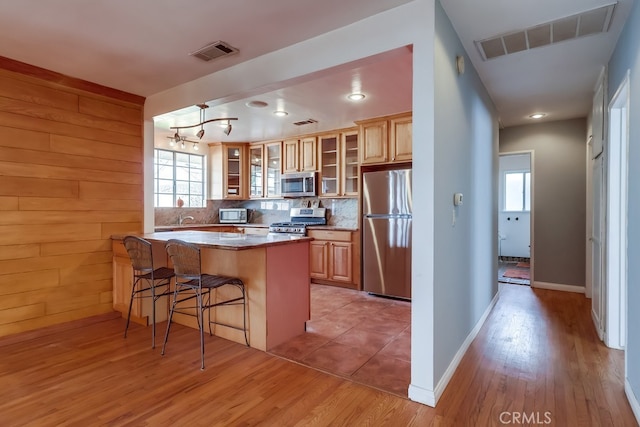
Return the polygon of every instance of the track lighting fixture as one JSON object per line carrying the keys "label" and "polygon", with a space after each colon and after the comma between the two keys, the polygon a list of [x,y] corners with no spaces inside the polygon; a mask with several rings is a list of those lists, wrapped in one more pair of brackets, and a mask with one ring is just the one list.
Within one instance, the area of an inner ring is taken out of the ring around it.
{"label": "track lighting fixture", "polygon": [[175,142],[178,142],[182,140],[182,138],[179,134],[179,129],[184,129],[196,127],[200,126],[200,130],[196,133],[197,139],[202,139],[205,133],[204,124],[217,121],[226,121],[227,125],[224,127],[223,131],[225,135],[229,135],[232,129],[230,122],[232,120],[238,120],[238,118],[217,118],[213,119],[205,120],[205,109],[210,107],[206,104],[196,104],[200,109],[200,123],[192,125],[184,126],[174,126],[169,128],[176,130],[174,138]]}
{"label": "track lighting fixture", "polygon": [[184,136],[182,136],[177,140],[179,141],[176,141],[174,137],[166,137],[170,139],[169,144],[171,147],[175,146],[176,142],[181,142],[180,143],[179,148],[184,149],[186,148],[186,143],[190,143],[193,144],[192,147],[193,150],[198,151],[199,149],[199,141],[195,141],[189,140]]}

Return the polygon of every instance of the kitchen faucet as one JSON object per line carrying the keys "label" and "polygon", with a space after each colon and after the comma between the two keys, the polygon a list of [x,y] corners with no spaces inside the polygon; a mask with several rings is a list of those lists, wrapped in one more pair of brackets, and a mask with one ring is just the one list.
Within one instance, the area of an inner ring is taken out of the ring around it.
{"label": "kitchen faucet", "polygon": [[183,225],[183,221],[186,220],[190,220],[194,221],[194,217],[192,216],[184,216],[183,218],[182,214],[180,214],[178,223],[179,225]]}

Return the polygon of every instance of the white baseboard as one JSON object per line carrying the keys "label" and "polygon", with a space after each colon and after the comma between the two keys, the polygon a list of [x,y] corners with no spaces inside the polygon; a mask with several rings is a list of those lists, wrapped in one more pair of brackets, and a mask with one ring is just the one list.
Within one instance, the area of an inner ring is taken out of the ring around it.
{"label": "white baseboard", "polygon": [[408,396],[410,400],[418,402],[431,407],[435,407],[436,399],[434,391],[425,389],[411,384],[410,383],[408,391]]}
{"label": "white baseboard", "polygon": [[579,293],[585,293],[585,288],[581,286],[570,285],[545,282],[534,281],[531,286],[536,288],[561,291]]}
{"label": "white baseboard", "polygon": [[[481,317],[460,347],[447,369],[437,384],[433,393],[433,405],[426,403],[430,406],[435,406],[440,398],[463,357],[471,344],[476,337],[491,311],[497,302],[498,301],[500,292],[498,291]],[[412,398],[410,393],[408,397]],[[412,386],[410,386],[410,392]],[[417,401],[424,403],[418,400]]]}
{"label": "white baseboard", "polygon": [[640,424],[640,404],[631,387],[627,379],[625,377],[625,393],[627,397],[638,424]]}

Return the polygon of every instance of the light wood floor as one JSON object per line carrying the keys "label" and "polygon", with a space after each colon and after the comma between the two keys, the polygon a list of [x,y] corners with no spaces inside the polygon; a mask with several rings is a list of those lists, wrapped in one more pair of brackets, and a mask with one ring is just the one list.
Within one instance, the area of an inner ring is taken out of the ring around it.
{"label": "light wood floor", "polygon": [[538,419],[543,422],[547,411],[553,426],[637,426],[623,392],[623,352],[608,349],[599,342],[591,324],[587,301],[582,295],[533,289],[524,286],[504,285],[500,300],[461,363],[435,409],[218,338],[207,338],[207,370],[199,371],[198,332],[175,324],[166,355],[161,358],[159,348],[150,349],[150,330],[134,325],[125,341],[122,337],[124,322],[121,318],[102,317],[0,339],[0,426],[57,426],[62,425],[95,426],[269,425],[280,426],[298,425],[481,426],[500,425],[500,414],[504,411],[539,413]]}

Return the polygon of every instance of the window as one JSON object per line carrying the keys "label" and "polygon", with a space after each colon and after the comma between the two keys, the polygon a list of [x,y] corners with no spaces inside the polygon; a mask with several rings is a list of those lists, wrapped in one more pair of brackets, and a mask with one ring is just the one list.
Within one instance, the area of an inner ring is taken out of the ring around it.
{"label": "window", "polygon": [[154,149],[154,207],[176,207],[178,198],[183,199],[185,207],[201,207],[205,206],[204,187],[205,172],[204,167],[204,156],[158,149]]}
{"label": "window", "polygon": [[504,211],[530,211],[530,182],[531,176],[530,172],[506,172],[504,175]]}

